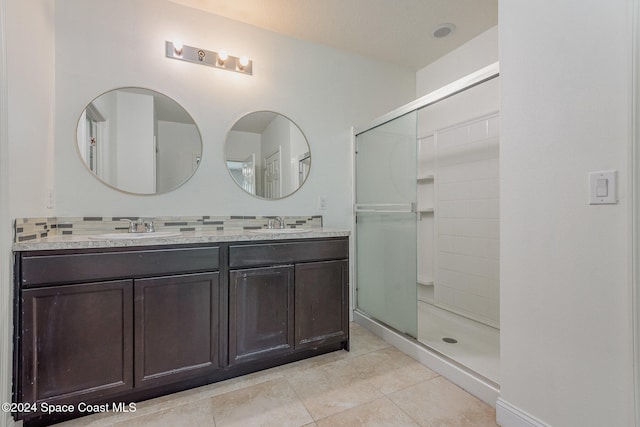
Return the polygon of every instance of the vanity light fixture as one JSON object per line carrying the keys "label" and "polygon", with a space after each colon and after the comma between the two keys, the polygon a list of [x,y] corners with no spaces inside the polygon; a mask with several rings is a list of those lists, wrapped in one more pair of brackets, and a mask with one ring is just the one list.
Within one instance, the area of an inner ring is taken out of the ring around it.
{"label": "vanity light fixture", "polygon": [[218,52],[209,51],[191,46],[184,45],[178,42],[166,41],[166,57],[210,66],[223,69],[229,71],[233,71],[245,74],[252,75],[253,62],[245,56],[237,57],[229,55],[226,51],[222,50]]}

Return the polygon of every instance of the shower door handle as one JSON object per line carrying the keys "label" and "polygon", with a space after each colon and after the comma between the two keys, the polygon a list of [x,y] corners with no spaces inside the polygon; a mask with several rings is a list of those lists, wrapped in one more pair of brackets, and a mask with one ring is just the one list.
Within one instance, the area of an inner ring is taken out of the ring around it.
{"label": "shower door handle", "polygon": [[354,204],[354,212],[357,213],[416,213],[416,203],[412,202],[405,203],[377,204]]}

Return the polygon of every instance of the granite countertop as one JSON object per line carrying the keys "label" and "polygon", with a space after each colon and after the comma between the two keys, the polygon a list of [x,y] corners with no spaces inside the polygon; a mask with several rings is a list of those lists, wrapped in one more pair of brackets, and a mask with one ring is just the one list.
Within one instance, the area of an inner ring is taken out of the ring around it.
{"label": "granite countertop", "polygon": [[47,237],[35,240],[25,241],[13,244],[13,251],[28,251],[74,249],[121,247],[129,247],[186,244],[209,243],[243,241],[260,241],[339,237],[349,236],[351,231],[344,229],[314,228],[309,231],[293,232],[289,231],[281,232],[274,230],[268,233],[250,230],[206,231],[190,231],[180,232],[175,235],[162,237],[128,238],[121,239],[101,238],[97,235],[67,235]]}

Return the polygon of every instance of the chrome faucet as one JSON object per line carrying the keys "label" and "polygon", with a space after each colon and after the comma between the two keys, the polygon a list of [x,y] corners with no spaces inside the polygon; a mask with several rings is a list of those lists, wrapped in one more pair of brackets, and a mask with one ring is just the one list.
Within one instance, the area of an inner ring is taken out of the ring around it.
{"label": "chrome faucet", "polygon": [[131,219],[125,218],[121,218],[120,221],[126,221],[129,223],[128,232],[131,233],[155,232],[155,228],[152,220],[147,221],[142,218],[139,218],[135,221]]}
{"label": "chrome faucet", "polygon": [[[282,217],[278,216],[275,217],[270,219],[269,219],[267,224],[267,228],[270,229],[275,229],[273,228],[280,229],[284,229],[285,227],[285,223]],[[278,227],[274,226],[276,221],[278,222]]]}

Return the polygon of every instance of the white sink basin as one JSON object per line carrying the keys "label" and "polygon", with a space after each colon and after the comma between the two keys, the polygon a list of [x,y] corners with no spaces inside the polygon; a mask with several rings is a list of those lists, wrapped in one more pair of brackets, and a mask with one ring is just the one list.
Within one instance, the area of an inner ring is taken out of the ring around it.
{"label": "white sink basin", "polygon": [[260,234],[291,234],[311,232],[313,230],[309,228],[286,228],[284,229],[253,229],[245,230],[251,233]]}
{"label": "white sink basin", "polygon": [[136,233],[109,233],[93,235],[88,236],[89,239],[100,240],[134,240],[141,239],[162,238],[180,236],[182,232],[174,232],[168,231],[166,232]]}

